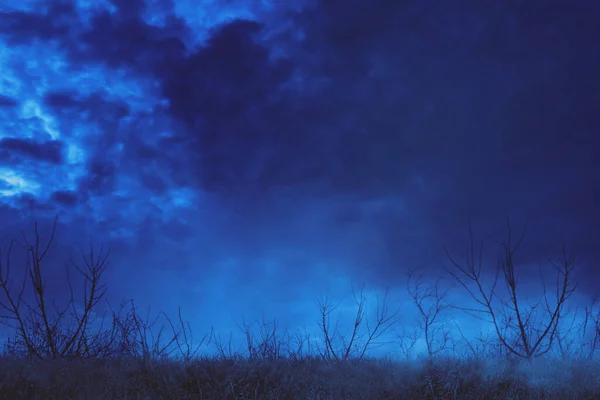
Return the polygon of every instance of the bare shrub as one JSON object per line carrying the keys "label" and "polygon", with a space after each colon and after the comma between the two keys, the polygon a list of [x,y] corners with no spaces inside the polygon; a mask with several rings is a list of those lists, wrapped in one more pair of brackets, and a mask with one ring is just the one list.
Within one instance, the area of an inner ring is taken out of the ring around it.
{"label": "bare shrub", "polygon": [[175,355],[177,359],[188,362],[197,357],[200,349],[203,345],[209,345],[212,339],[214,332],[212,328],[209,333],[204,335],[198,342],[195,342],[193,333],[189,321],[184,320],[181,313],[181,307],[178,310],[178,328],[167,315],[163,313],[163,314],[169,325],[175,341],[175,346],[177,350]]}
{"label": "bare shrub", "polygon": [[388,292],[386,291],[382,299],[377,298],[377,304],[373,321],[369,321],[369,316],[366,308],[367,300],[364,294],[364,284],[358,296],[353,288],[352,293],[357,308],[354,321],[349,338],[338,330],[338,320],[332,330],[330,314],[337,309],[328,298],[319,300],[320,317],[318,324],[323,335],[324,347],[319,350],[322,357],[327,360],[346,360],[352,358],[362,359],[369,348],[383,344],[377,341],[381,336],[397,322],[399,311],[390,312],[387,301]]}
{"label": "bare shrub", "polygon": [[224,341],[220,335],[215,335],[213,342],[216,350],[215,357],[218,359],[229,359],[231,360],[237,358],[241,358],[241,354],[233,349],[232,341],[233,343],[233,334],[234,333],[230,332],[228,340]]}
{"label": "bare shrub", "polygon": [[418,321],[416,326],[418,334],[423,336],[425,343],[428,357],[432,358],[441,352],[447,349],[451,339],[451,332],[444,323],[442,319],[443,313],[451,307],[447,301],[447,297],[450,287],[443,289],[441,287],[441,279],[437,279],[432,286],[424,286],[423,275],[415,276],[414,271],[409,271],[407,283],[407,291],[418,311]]}
{"label": "bare shrub", "polygon": [[581,353],[583,357],[592,360],[600,346],[600,301],[597,296],[588,307],[587,305],[584,310],[584,320],[577,330],[580,334],[582,345]]}
{"label": "bare shrub", "polygon": [[[108,264],[109,253],[101,248],[98,253],[91,244],[87,253],[82,254],[79,262],[71,255],[65,270],[65,277],[69,286],[68,298],[61,307],[48,298],[44,262],[54,240],[57,223],[55,218],[48,241],[42,243],[37,223],[34,224],[34,237],[31,241],[23,231],[21,241],[11,241],[5,253],[0,247],[0,290],[4,295],[4,299],[0,300],[0,308],[3,312],[0,322],[14,331],[14,336],[9,338],[4,346],[4,354],[13,357],[25,357],[38,359],[131,357],[147,361],[151,359],[175,355],[180,359],[189,360],[196,355],[200,346],[210,339],[210,335],[204,336],[199,343],[194,344],[189,323],[185,322],[179,312],[178,328],[164,313],[165,322],[158,328],[156,335],[154,328],[158,318],[150,322],[149,315],[144,319],[140,316],[132,299],[127,310],[127,302],[122,303],[120,309],[107,318],[107,313],[98,316],[96,309],[106,292],[106,286],[101,280]],[[25,273],[17,291],[11,283],[11,256],[16,245],[25,251]],[[80,276],[82,297],[78,303],[72,276],[74,271]],[[170,327],[170,336],[164,335]]]}
{"label": "bare shrub", "polygon": [[[310,335],[301,333],[291,334],[286,330],[280,332],[278,319],[267,320],[263,315],[262,320],[256,320],[251,323],[242,318],[241,324],[235,323],[245,336],[248,353],[250,360],[298,360],[310,353]],[[253,330],[254,326],[258,326],[258,333]],[[222,357],[225,351],[220,350]]]}
{"label": "bare shrub", "polygon": [[[478,361],[486,359],[503,359],[508,356],[503,345],[497,338],[494,333],[481,331],[471,339],[467,338],[458,324],[456,322],[455,326],[462,340],[460,343],[462,346],[456,346],[457,342],[453,342],[454,351],[454,355],[462,358],[466,358]],[[460,348],[460,353],[456,350]]]}
{"label": "bare shrub", "polygon": [[421,336],[421,332],[419,328],[415,325],[408,329],[405,325],[399,330],[394,330],[396,334],[398,346],[402,355],[408,360],[412,359],[414,354],[413,353],[415,347],[418,341]]}
{"label": "bare shrub", "polygon": [[188,322],[183,320],[180,309],[178,311],[178,328],[165,313],[157,314],[154,318],[150,318],[150,306],[148,308],[145,316],[140,315],[134,301],[130,300],[129,302],[123,302],[117,312],[113,311],[113,322],[116,327],[117,340],[116,344],[118,357],[133,358],[147,362],[156,359],[176,358],[186,362],[192,360],[197,354],[202,345],[209,344],[212,336],[212,331],[201,338],[198,343],[193,343],[193,336]]}

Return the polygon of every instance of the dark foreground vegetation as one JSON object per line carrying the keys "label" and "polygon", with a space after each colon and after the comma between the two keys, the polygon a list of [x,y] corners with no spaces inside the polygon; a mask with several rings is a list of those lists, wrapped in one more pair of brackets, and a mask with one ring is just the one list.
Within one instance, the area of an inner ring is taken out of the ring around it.
{"label": "dark foreground vegetation", "polygon": [[[454,285],[408,272],[406,290],[417,319],[400,321],[400,310],[389,309],[387,294],[369,309],[363,291],[354,292],[355,317],[346,330],[330,320],[336,307],[328,297],[319,301],[318,338],[279,330],[277,320],[243,321],[237,325],[247,339],[241,352],[212,331],[196,339],[180,312],[176,321],[164,314],[151,318],[149,313],[140,313],[132,299],[113,309],[104,299],[106,288],[102,279],[109,260],[109,253],[91,248],[79,258],[70,255],[65,273],[67,295],[58,299],[48,288],[46,260],[56,229],[55,221],[47,240],[43,241],[36,225],[30,240],[27,234],[0,249],[0,321],[10,332],[0,355],[0,399],[405,399],[600,399],[600,363],[596,354],[600,344],[600,312],[597,301],[570,307],[568,301],[577,288],[573,274],[576,258],[564,248],[561,259],[548,265],[554,276],[547,287],[540,268],[541,287],[537,301],[530,294],[523,301],[515,255],[522,239],[514,241],[509,233],[500,245],[501,255],[496,270],[485,270],[480,247],[472,239],[463,259],[449,254],[447,274]],[[476,337],[465,335],[451,313],[476,314],[492,328]],[[369,358],[369,350],[384,342],[397,349],[402,358]],[[473,304],[453,304],[449,301],[451,290],[464,290]]]}
{"label": "dark foreground vegetation", "polygon": [[329,362],[317,358],[292,361],[278,360],[207,359],[197,360],[188,363],[159,361],[147,363],[131,360],[42,360],[32,361],[3,359],[0,371],[0,399],[166,399],[408,399],[562,399],[600,399],[600,368],[588,362],[527,365],[516,365],[498,360],[484,363],[471,360],[401,363],[382,360],[370,360]]}

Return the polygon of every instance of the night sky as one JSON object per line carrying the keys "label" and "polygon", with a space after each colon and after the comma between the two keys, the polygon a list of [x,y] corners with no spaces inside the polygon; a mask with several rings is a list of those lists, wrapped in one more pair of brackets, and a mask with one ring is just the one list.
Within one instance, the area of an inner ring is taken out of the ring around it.
{"label": "night sky", "polygon": [[[518,255],[524,286],[534,292],[539,264],[559,255],[563,244],[578,252],[579,301],[588,301],[600,287],[600,41],[600,6],[597,0],[495,1],[376,0],[274,1],[110,0],[0,0],[0,243],[5,244],[37,220],[46,234],[58,214],[57,238],[45,268],[54,295],[65,294],[64,263],[71,252],[78,254],[91,240],[112,250],[106,280],[110,302],[132,298],[155,311],[175,312],[178,305],[199,335],[212,327],[226,336],[240,318],[278,317],[282,326],[317,331],[318,297],[328,294],[352,306],[351,285],[365,284],[369,295],[381,294],[386,287],[407,322],[414,314],[406,295],[406,272],[412,268],[432,278],[444,273],[444,248],[460,256],[468,244],[469,222],[478,238],[487,240],[490,264],[498,256],[493,242],[505,232],[507,216],[516,232],[527,231]],[[464,295],[457,291],[452,296],[459,304]],[[351,309],[339,318],[352,318]]]}

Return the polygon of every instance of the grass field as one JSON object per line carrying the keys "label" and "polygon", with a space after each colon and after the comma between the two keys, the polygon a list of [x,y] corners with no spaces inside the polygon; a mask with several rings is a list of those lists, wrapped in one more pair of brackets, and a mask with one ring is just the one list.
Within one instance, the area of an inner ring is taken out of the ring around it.
{"label": "grass field", "polygon": [[600,399],[600,364],[587,361],[551,361],[547,360],[512,362],[505,360],[491,360],[485,361],[440,359],[436,361],[395,362],[383,359],[370,359],[329,362],[315,358],[308,358],[292,361],[250,361],[246,359],[205,358],[189,362],[124,360],[48,360],[38,361],[14,360],[3,358],[0,369],[0,398],[5,399],[194,399],[478,399],[579,399]]}

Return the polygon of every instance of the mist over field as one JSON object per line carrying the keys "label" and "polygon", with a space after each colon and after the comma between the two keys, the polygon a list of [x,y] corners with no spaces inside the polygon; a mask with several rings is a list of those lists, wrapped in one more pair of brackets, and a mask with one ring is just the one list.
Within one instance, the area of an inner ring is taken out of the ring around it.
{"label": "mist over field", "polygon": [[[43,264],[48,299],[68,300],[69,287],[63,271],[71,253],[76,259],[93,244],[111,251],[105,275],[106,298],[113,307],[134,298],[142,313],[165,313],[176,320],[178,307],[198,339],[213,329],[226,341],[231,333],[234,347],[244,353],[246,344],[240,321],[277,320],[282,331],[310,333],[314,346],[324,346],[318,301],[326,296],[339,306],[331,315],[332,326],[338,319],[342,333],[351,330],[356,314],[355,295],[363,285],[368,318],[372,318],[386,290],[390,311],[399,310],[397,323],[367,353],[403,358],[396,336],[419,322],[419,311],[407,290],[407,273],[424,276],[422,289],[438,282],[449,304],[438,323],[457,339],[491,331],[492,325],[458,308],[473,308],[473,298],[445,269],[454,270],[448,254],[464,262],[471,225],[476,245],[485,240],[483,279],[493,278],[510,221],[514,244],[525,231],[523,242],[513,257],[523,304],[534,304],[542,292],[540,267],[553,300],[557,271],[548,260],[560,263],[563,247],[577,254],[571,278],[580,284],[564,306],[569,313],[562,328],[582,321],[600,286],[600,156],[600,50],[600,10],[595,0],[559,1],[448,2],[415,0],[200,1],[183,0],[37,1],[0,1],[0,242],[5,254],[11,239],[22,239],[22,229],[32,241],[35,220],[42,240],[48,239],[57,216],[56,236]],[[11,273],[15,289],[26,271],[23,247],[13,247]],[[416,343],[415,354],[427,351],[422,337]],[[98,315],[109,308],[103,300],[97,307]],[[508,287],[501,281],[497,290],[504,295]]]}

